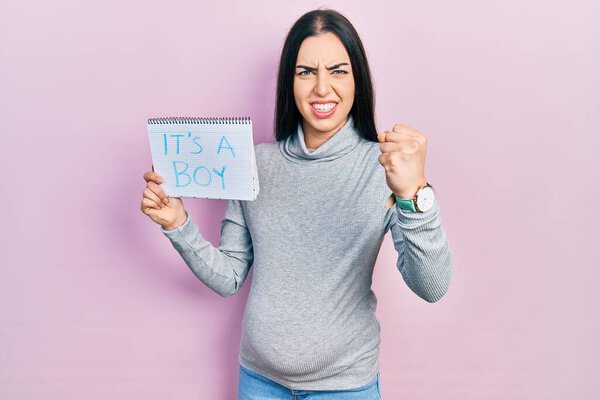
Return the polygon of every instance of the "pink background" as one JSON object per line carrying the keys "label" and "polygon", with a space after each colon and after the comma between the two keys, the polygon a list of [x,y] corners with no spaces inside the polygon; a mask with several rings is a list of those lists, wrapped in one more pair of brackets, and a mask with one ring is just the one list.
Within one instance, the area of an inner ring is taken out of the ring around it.
{"label": "pink background", "polygon": [[[599,163],[592,158],[600,145],[599,2],[534,1],[372,2],[357,1],[299,2],[73,1],[36,2],[5,0],[0,5],[0,170],[2,174],[2,267],[0,271],[0,399],[232,399],[236,398],[240,323],[251,280],[232,298],[221,298],[197,280],[157,226],[139,210],[144,184],[142,175],[151,165],[145,122],[147,117],[181,115],[215,116],[251,115],[256,143],[274,140],[272,129],[276,67],[286,32],[302,13],[323,5],[340,10],[354,23],[368,52],[376,87],[378,130],[390,129],[396,122],[412,126],[429,136],[426,176],[436,186],[444,224],[454,255],[454,274],[449,293],[435,305],[424,302],[408,289],[394,263],[396,254],[388,232],[376,267],[373,286],[379,300],[377,314],[382,326],[381,382],[384,399],[590,399],[598,397],[600,275],[599,244]],[[217,246],[226,201],[184,200],[205,237]]]}

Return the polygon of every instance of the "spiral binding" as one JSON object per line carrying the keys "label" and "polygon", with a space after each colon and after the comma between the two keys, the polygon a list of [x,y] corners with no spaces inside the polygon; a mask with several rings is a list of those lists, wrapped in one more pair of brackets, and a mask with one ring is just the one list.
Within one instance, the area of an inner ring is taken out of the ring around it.
{"label": "spiral binding", "polygon": [[154,125],[159,124],[251,124],[251,118],[247,116],[242,117],[172,117],[150,118],[148,120],[148,124]]}

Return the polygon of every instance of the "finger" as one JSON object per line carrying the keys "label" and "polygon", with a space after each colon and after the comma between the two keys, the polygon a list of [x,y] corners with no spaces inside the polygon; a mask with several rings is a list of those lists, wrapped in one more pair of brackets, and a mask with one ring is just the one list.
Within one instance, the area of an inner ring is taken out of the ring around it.
{"label": "finger", "polygon": [[168,197],[161,187],[156,184],[155,182],[151,181],[147,183],[147,189],[148,189],[157,197],[156,201],[160,203],[160,202],[164,204],[168,204]]}
{"label": "finger", "polygon": [[386,135],[386,142],[390,142],[404,144],[411,148],[418,147],[422,145],[425,146],[427,142],[425,137],[423,135],[411,133],[403,132],[394,132],[392,131]]}
{"label": "finger", "polygon": [[382,134],[378,134],[378,138],[380,142],[398,142],[402,140],[404,138],[413,138],[415,137],[415,133],[411,131],[407,131],[401,130],[403,131],[386,131]]}
{"label": "finger", "polygon": [[146,197],[145,196],[142,200],[142,206],[141,208],[144,213],[147,214],[147,210],[150,209],[156,209],[160,210],[162,208],[156,202]]}
{"label": "finger", "polygon": [[158,184],[164,183],[164,179],[158,173],[151,171],[147,172],[143,175],[143,176],[146,182],[154,181],[155,182]]}
{"label": "finger", "polygon": [[417,131],[413,128],[407,125],[401,124],[395,124],[392,130],[392,131],[399,132],[414,132]]}
{"label": "finger", "polygon": [[158,184],[164,183],[164,178],[159,174],[153,171],[151,171],[144,174],[144,178],[147,182],[150,181],[154,181]]}
{"label": "finger", "polygon": [[144,190],[144,198],[151,200],[156,203],[159,209],[163,207],[164,207],[164,205],[160,198],[149,188],[147,186]]}
{"label": "finger", "polygon": [[386,172],[392,172],[394,167],[393,162],[393,158],[391,158],[391,153],[382,153],[378,158],[380,163]]}
{"label": "finger", "polygon": [[399,151],[402,153],[407,155],[415,153],[419,150],[420,146],[420,144],[418,140],[413,138],[409,138],[399,143]]}
{"label": "finger", "polygon": [[143,207],[143,209],[142,210],[145,215],[147,215],[153,219],[154,221],[158,221],[159,219],[159,213],[160,211],[154,208],[150,207]]}
{"label": "finger", "polygon": [[379,145],[381,153],[387,153],[401,150],[401,144],[392,142],[383,142]]}
{"label": "finger", "polygon": [[399,143],[397,142],[402,142],[403,140],[412,139],[412,137],[408,132],[402,131],[400,132],[396,131],[392,131],[387,133],[385,140],[387,142],[394,142]]}
{"label": "finger", "polygon": [[151,181],[147,182],[147,187],[153,192],[157,195],[164,204],[168,204],[168,197],[160,186],[158,186],[155,182]]}
{"label": "finger", "polygon": [[418,150],[420,145],[417,140],[413,139],[404,139],[399,142],[390,142],[380,143],[379,148],[380,146],[380,151],[385,153],[392,152],[400,152],[403,154],[410,154],[414,153]]}

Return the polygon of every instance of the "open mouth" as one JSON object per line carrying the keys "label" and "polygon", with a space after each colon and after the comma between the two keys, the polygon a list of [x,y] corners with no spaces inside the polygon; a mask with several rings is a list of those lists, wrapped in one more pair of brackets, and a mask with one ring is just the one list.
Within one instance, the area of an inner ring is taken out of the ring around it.
{"label": "open mouth", "polygon": [[311,104],[311,108],[313,111],[314,115],[315,115],[320,118],[326,118],[332,115],[335,111],[337,107],[337,103],[333,102],[328,102],[330,103],[313,103]]}

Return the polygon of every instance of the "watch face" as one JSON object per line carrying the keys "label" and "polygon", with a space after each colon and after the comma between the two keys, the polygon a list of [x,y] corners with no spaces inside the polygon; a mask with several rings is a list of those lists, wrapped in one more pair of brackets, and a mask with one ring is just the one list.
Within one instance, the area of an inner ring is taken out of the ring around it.
{"label": "watch face", "polygon": [[435,195],[433,189],[427,185],[426,187],[422,188],[417,197],[417,206],[419,210],[424,212],[429,210],[433,207],[435,199]]}

